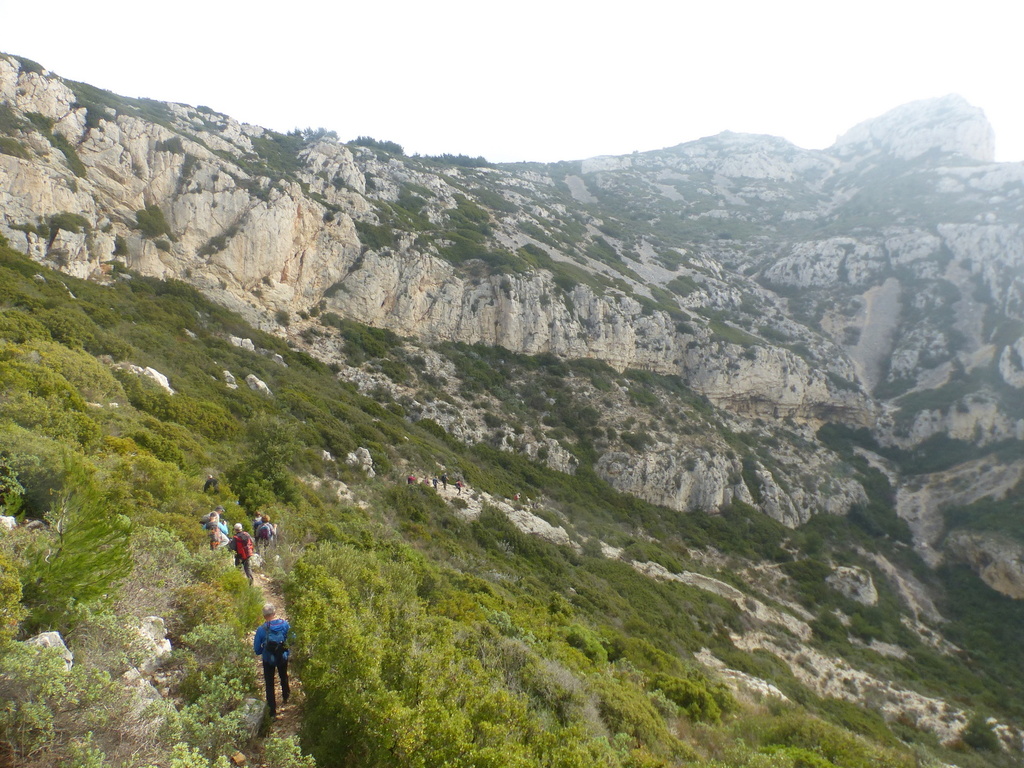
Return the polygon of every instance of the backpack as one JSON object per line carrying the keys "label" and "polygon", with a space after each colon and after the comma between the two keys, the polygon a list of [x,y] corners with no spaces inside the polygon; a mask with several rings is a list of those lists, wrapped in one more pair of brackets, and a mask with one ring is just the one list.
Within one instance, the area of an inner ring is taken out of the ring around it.
{"label": "backpack", "polygon": [[228,537],[222,532],[218,526],[213,525],[208,527],[208,534],[211,549],[216,549],[227,545],[229,541]]}
{"label": "backpack", "polygon": [[275,655],[281,651],[287,650],[285,644],[287,629],[287,624],[282,620],[275,620],[266,624],[267,630],[264,646],[265,651]]}
{"label": "backpack", "polygon": [[252,556],[254,549],[254,544],[253,539],[246,533],[242,532],[231,538],[235,545],[235,551],[242,560],[247,560]]}
{"label": "backpack", "polygon": [[256,529],[256,537],[261,540],[268,541],[273,537],[273,526],[269,523],[263,523]]}

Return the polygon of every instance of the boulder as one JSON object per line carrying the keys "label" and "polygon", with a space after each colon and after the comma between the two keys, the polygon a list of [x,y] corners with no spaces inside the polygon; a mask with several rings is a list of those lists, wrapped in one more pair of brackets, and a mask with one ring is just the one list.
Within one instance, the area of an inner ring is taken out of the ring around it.
{"label": "boulder", "polygon": [[346,464],[363,470],[371,478],[375,476],[372,457],[368,449],[364,447],[360,447],[346,455]]}
{"label": "boulder", "polygon": [[170,641],[166,637],[166,628],[164,620],[160,617],[150,616],[142,619],[139,628],[139,632],[143,639],[147,653],[147,657],[138,667],[143,674],[152,674],[171,653],[172,649]]}
{"label": "boulder", "polygon": [[228,340],[233,346],[250,351],[255,351],[255,346],[251,339],[246,338],[244,339],[234,336],[230,336]]}
{"label": "boulder", "polygon": [[273,396],[272,392],[267,384],[253,374],[249,374],[245,380],[250,389],[261,394],[268,396]]}
{"label": "boulder", "polygon": [[264,702],[254,698],[248,698],[243,703],[241,709],[242,716],[245,732],[250,740],[254,738],[257,734],[263,721],[266,710],[266,705]]}
{"label": "boulder", "polygon": [[169,394],[175,394],[175,390],[171,388],[168,377],[151,367],[143,367],[122,361],[113,367],[141,376],[149,378],[155,382]]}
{"label": "boulder", "polygon": [[63,656],[68,671],[72,668],[74,659],[73,654],[68,648],[59,632],[53,631],[44,632],[25,641],[27,644],[49,648],[57,648]]}
{"label": "boulder", "polygon": [[862,568],[847,566],[839,566],[825,579],[828,585],[850,599],[864,605],[872,606],[878,603],[878,594],[870,574]]}

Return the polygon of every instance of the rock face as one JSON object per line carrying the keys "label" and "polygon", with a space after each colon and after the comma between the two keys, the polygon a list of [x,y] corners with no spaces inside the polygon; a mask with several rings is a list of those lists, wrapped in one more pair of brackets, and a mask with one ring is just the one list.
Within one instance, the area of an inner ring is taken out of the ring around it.
{"label": "rock face", "polygon": [[992,534],[957,531],[948,537],[945,543],[946,552],[955,560],[967,563],[989,587],[1007,596],[1019,600],[1024,599],[1024,545],[1006,537]]}
{"label": "rock face", "polygon": [[899,159],[912,159],[931,151],[955,154],[982,163],[992,162],[995,154],[994,131],[981,110],[972,106],[959,96],[951,95],[942,98],[915,102],[901,106],[880,117],[860,123],[838,139],[833,148],[841,157],[873,151],[885,152]]}
{"label": "rock face", "polygon": [[[779,459],[731,445],[722,436],[686,441],[665,433],[638,451],[610,439],[593,460],[597,471],[615,487],[677,510],[715,510],[734,501],[753,505],[786,525],[797,526],[819,512],[842,514],[867,500],[862,484],[814,436],[823,423],[868,429],[881,446],[906,450],[948,439],[983,448],[1024,439],[1024,421],[1013,395],[1024,387],[1024,164],[994,164],[992,130],[981,111],[955,96],[909,104],[852,128],[827,151],[808,151],[773,137],[727,133],[659,151],[595,158],[564,166],[458,167],[340,143],[322,132],[287,137],[196,107],[81,95],[77,85],[0,55],[0,101],[10,113],[0,165],[0,234],[36,259],[75,275],[105,279],[121,264],[147,275],[186,281],[253,321],[332,362],[342,353],[318,336],[324,317],[348,318],[431,344],[446,342],[500,346],[516,353],[602,361],[614,369],[669,376],[717,411],[700,423],[706,435],[722,429],[778,444]],[[574,473],[580,462],[563,440],[542,431],[522,435],[505,424],[498,447],[542,459],[551,467]],[[432,419],[458,438],[473,442],[494,433],[437,403],[414,402],[411,417]],[[902,487],[903,511],[926,554],[938,538],[933,505],[911,511],[918,490]],[[250,374],[246,383],[268,397],[270,388]],[[250,338],[229,343],[259,353]],[[979,498],[997,490],[978,481]],[[224,371],[225,385],[238,386],[233,373]]]}
{"label": "rock face", "polygon": [[825,579],[828,584],[845,596],[861,604],[871,606],[878,603],[878,594],[870,573],[861,568],[845,566],[839,566]]}

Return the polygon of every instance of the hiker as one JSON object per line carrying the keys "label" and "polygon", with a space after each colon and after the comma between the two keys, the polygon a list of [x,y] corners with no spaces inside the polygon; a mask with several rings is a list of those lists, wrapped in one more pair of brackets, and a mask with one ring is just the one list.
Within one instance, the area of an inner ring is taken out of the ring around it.
{"label": "hiker", "polygon": [[253,643],[254,653],[262,657],[267,703],[271,718],[275,718],[277,713],[274,683],[274,674],[276,670],[280,678],[282,693],[282,705],[287,703],[289,696],[289,686],[287,669],[289,654],[286,644],[290,630],[290,625],[285,619],[277,618],[274,604],[268,603],[263,606],[264,623],[256,630]]}
{"label": "hiker", "polygon": [[416,483],[416,478],[415,476],[410,474],[407,478],[407,484],[412,485]]}
{"label": "hiker", "polygon": [[206,479],[203,488],[204,493],[210,492],[217,493],[219,489],[219,482],[215,476],[211,474],[209,474]]}
{"label": "hiker", "polygon": [[455,484],[459,495],[463,494],[462,493],[463,484],[461,480],[461,479],[457,480],[456,480]]}
{"label": "hiker", "polygon": [[432,482],[434,490],[437,491],[438,486],[439,482],[438,478],[435,475],[432,479]]}
{"label": "hiker", "polygon": [[257,533],[264,520],[262,513],[257,513],[254,517],[252,527],[254,537]]}
{"label": "hiker", "polygon": [[226,524],[220,520],[220,514],[215,511],[210,513],[205,527],[207,531],[211,550],[215,550],[227,546],[229,542],[228,530]]}
{"label": "hiker", "polygon": [[254,553],[255,543],[252,537],[246,532],[245,532],[241,523],[236,523],[234,527],[234,534],[229,545],[232,550],[235,554],[235,563],[236,567],[241,566],[250,584],[254,583],[250,565],[250,559]]}
{"label": "hiker", "polygon": [[441,475],[441,481],[443,485],[444,490],[447,491],[448,483],[448,477],[446,473],[445,473]]}
{"label": "hiker", "polygon": [[277,526],[271,522],[269,515],[263,514],[260,525],[256,528],[255,535],[257,548],[264,551],[270,543],[276,539],[277,533]]}

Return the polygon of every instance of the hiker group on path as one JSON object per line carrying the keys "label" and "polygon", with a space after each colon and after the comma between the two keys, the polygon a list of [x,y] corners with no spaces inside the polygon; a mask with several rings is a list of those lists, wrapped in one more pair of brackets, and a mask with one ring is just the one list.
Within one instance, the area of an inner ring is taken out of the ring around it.
{"label": "hiker group on path", "polygon": [[[251,567],[253,558],[257,551],[264,555],[276,540],[278,535],[277,525],[271,521],[269,514],[257,514],[253,520],[252,534],[246,531],[242,522],[234,523],[231,537],[223,506],[219,505],[200,519],[200,523],[206,532],[211,550],[227,549],[234,554],[235,565],[243,571],[250,585],[254,585],[254,577]],[[253,639],[253,653],[261,658],[266,695],[266,700],[271,719],[276,718],[278,713],[275,678],[281,682],[281,705],[287,704],[290,694],[288,671],[289,650],[287,644],[291,631],[290,625],[286,619],[277,615],[277,610],[273,602],[266,602],[263,607],[264,622],[256,629]],[[209,475],[204,486],[204,492],[217,489],[215,477]]]}

